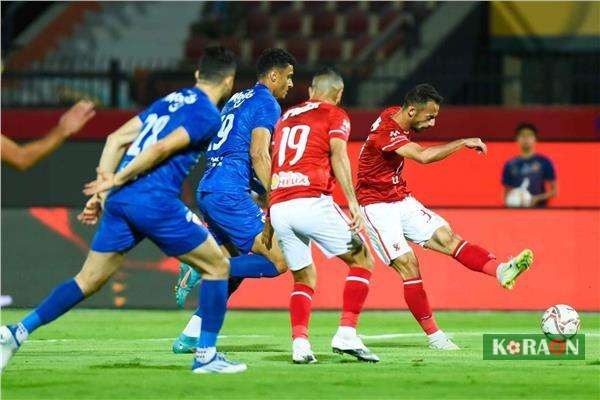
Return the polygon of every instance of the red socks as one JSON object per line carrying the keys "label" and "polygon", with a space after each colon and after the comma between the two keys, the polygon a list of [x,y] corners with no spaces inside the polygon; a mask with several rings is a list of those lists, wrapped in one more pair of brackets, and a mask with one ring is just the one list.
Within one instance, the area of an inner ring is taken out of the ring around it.
{"label": "red socks", "polygon": [[422,283],[422,279],[419,277],[417,278],[411,278],[404,281],[404,298],[411,312],[424,331],[428,335],[432,334],[439,330],[428,301],[428,299]]}
{"label": "red socks", "polygon": [[469,269],[487,274],[495,277],[497,268],[499,264],[496,260],[495,256],[479,246],[471,244],[463,240],[459,244],[452,254],[454,258]]}
{"label": "red socks", "polygon": [[343,294],[343,306],[340,323],[340,326],[352,327],[355,328],[358,322],[358,318],[363,308],[363,306],[369,291],[369,280],[371,276],[371,271],[363,268],[355,267],[351,267],[347,276]]}
{"label": "red socks", "polygon": [[292,330],[292,339],[301,338],[308,339],[308,325],[310,318],[311,311],[312,295],[314,294],[314,290],[308,286],[300,283],[295,283],[293,291],[290,298],[290,311]]}

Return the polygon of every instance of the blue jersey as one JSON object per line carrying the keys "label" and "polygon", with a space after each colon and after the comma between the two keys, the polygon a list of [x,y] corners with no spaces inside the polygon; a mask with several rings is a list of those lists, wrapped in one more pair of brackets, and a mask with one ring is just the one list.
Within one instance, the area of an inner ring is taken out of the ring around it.
{"label": "blue jersey", "polygon": [[249,192],[251,183],[254,177],[250,155],[251,134],[254,128],[264,128],[272,132],[281,113],[281,109],[278,103],[267,87],[257,83],[254,87],[237,93],[230,98],[222,110],[221,115],[222,124],[219,131],[210,144],[206,153],[207,159],[205,172],[198,188],[198,192],[205,193],[232,193]]}
{"label": "blue jersey", "polygon": [[141,113],[139,117],[143,124],[139,135],[128,149],[119,166],[119,170],[123,169],[141,152],[175,130],[181,127],[185,128],[190,137],[190,143],[188,147],[178,152],[152,169],[139,176],[122,187],[112,192],[109,198],[120,202],[129,203],[139,202],[141,195],[154,198],[175,197],[180,197],[183,182],[192,168],[196,165],[201,154],[218,131],[221,124],[219,112],[215,105],[211,102],[205,93],[196,87],[191,87],[174,92],[154,102],[151,106]]}
{"label": "blue jersey", "polygon": [[[506,162],[503,170],[502,181],[503,185],[510,187],[519,187],[523,182],[525,178],[529,178],[529,184],[526,189],[533,195],[541,194],[546,192],[545,185],[545,181],[552,181],[556,180],[555,170],[552,161],[545,156],[536,154],[528,158],[524,158],[520,156],[514,158]],[[540,204],[545,206],[545,202]]]}

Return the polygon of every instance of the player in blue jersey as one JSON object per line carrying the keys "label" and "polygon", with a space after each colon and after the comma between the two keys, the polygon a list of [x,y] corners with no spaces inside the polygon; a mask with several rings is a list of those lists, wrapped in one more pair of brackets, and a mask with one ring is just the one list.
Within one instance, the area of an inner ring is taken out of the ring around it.
{"label": "player in blue jersey", "polygon": [[[264,51],[257,60],[257,82],[255,86],[234,94],[224,106],[221,112],[222,125],[218,134],[208,147],[205,172],[197,190],[197,202],[212,234],[225,253],[231,256],[241,254],[231,266],[229,295],[236,289],[243,278],[275,277],[287,270],[287,265],[277,242],[269,249],[263,242],[263,237],[272,234],[270,224],[265,224],[265,216],[251,196],[251,189],[258,192],[269,192],[271,169],[270,146],[272,133],[281,113],[277,99],[283,99],[293,85],[292,78],[296,62],[293,56],[284,50],[273,48]],[[173,345],[173,352],[180,353],[193,351],[201,324],[201,309],[198,309]],[[198,278],[186,265],[182,265],[177,291],[180,306]]]}
{"label": "player in blue jersey", "polygon": [[147,109],[126,123],[108,137],[99,162],[97,179],[86,186],[84,193],[92,196],[80,218],[85,224],[94,224],[100,217],[101,205],[104,201],[100,223],[81,271],[73,278],[56,287],[44,301],[18,324],[0,327],[0,338],[3,370],[12,356],[34,330],[54,320],[97,291],[121,267],[125,254],[145,238],[149,238],[166,254],[187,263],[202,274],[202,293],[199,301],[204,322],[197,345],[197,350],[192,369],[196,373],[220,372],[229,373],[245,371],[246,365],[232,362],[216,351],[216,342],[226,310],[229,261],[199,220],[179,199],[182,183],[220,127],[221,119],[216,104],[230,93],[233,86],[236,64],[233,53],[221,47],[207,48],[199,63],[195,86],[174,92],[156,101]]}

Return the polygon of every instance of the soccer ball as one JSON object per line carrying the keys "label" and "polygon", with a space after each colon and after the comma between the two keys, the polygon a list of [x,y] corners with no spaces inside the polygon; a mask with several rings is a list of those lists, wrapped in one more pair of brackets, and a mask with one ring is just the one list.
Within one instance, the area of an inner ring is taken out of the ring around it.
{"label": "soccer ball", "polygon": [[541,327],[544,334],[550,339],[555,340],[563,341],[572,337],[578,332],[580,325],[580,319],[578,314],[575,309],[570,306],[562,304],[558,304],[547,309],[542,316]]}
{"label": "soccer ball", "polygon": [[506,197],[505,201],[507,207],[512,208],[525,208],[531,206],[532,195],[525,189],[520,188],[516,188],[509,191]]}

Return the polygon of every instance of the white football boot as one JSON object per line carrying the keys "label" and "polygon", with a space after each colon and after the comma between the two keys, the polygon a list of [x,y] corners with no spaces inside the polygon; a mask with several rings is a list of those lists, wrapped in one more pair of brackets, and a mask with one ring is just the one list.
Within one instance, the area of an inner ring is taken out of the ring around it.
{"label": "white football boot", "polygon": [[9,361],[18,349],[19,345],[16,339],[12,333],[7,326],[0,326],[0,344],[1,348],[0,361],[0,371],[4,371]]}
{"label": "white football boot", "polygon": [[312,351],[310,343],[307,339],[301,338],[297,338],[293,340],[293,355],[292,359],[295,364],[309,364],[316,363],[317,360]]}
{"label": "white football boot", "polygon": [[461,350],[442,330],[438,330],[438,331],[428,336],[429,348],[439,350]]}
{"label": "white football boot", "polygon": [[503,287],[510,290],[514,287],[517,277],[528,269],[529,269],[533,262],[533,252],[529,249],[524,249],[518,256],[511,258],[508,262],[500,264],[497,270],[497,276],[498,280]]}
{"label": "white football boot", "polygon": [[334,353],[343,354],[348,354],[355,357],[360,361],[376,363],[380,361],[379,357],[370,351],[364,344],[361,339],[356,333],[356,329],[345,327],[339,327],[337,332],[332,339],[331,345]]}

